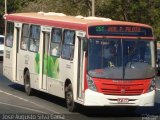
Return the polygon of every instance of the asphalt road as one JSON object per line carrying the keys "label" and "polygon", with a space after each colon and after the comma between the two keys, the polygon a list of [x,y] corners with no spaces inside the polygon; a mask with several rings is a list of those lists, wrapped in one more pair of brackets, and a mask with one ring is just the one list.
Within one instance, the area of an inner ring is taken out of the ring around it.
{"label": "asphalt road", "polygon": [[65,102],[63,99],[41,92],[35,91],[33,96],[27,96],[24,92],[24,87],[22,86],[11,82],[3,76],[2,71],[2,63],[0,63],[0,119],[7,120],[28,120],[26,119],[38,120],[43,119],[41,120],[56,119],[77,120],[117,120],[115,119],[122,120],[160,120],[160,78],[157,82],[157,89],[155,101],[155,106],[151,108],[145,108],[143,107],[139,108],[134,112],[132,112],[124,108],[116,107],[105,107],[101,108],[95,107],[86,108],[84,107],[80,107],[80,111],[73,113],[68,112],[68,111],[65,106]]}

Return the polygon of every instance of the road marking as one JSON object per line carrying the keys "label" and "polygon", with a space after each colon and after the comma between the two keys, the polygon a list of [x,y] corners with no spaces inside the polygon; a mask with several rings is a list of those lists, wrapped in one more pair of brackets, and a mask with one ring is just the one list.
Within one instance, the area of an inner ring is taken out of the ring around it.
{"label": "road marking", "polygon": [[0,90],[0,92],[14,97],[19,99],[33,104],[39,107],[47,110],[56,114],[62,114],[58,112],[53,110],[48,109],[45,107],[36,103],[31,101],[18,96],[12,94],[4,91]]}
{"label": "road marking", "polygon": [[46,114],[48,113],[41,111],[34,109],[30,108],[17,105],[7,104],[9,103],[0,102],[0,104],[1,104],[14,107],[28,110],[41,113]]}
{"label": "road marking", "polygon": [[[33,104],[39,107],[47,110],[54,113],[55,114],[61,114],[63,113],[59,113],[59,112],[48,109],[43,106],[31,101],[18,96],[12,94],[4,91],[0,90],[0,92],[14,97],[19,99]],[[10,106],[21,108],[30,110],[39,112],[47,114],[48,113],[44,112],[30,108],[25,108],[27,107],[13,105],[6,103],[0,102],[0,104],[4,104]],[[65,118],[65,120],[71,120],[69,118]],[[74,114],[76,114],[75,112]],[[72,114],[73,114],[73,113],[72,112]]]}

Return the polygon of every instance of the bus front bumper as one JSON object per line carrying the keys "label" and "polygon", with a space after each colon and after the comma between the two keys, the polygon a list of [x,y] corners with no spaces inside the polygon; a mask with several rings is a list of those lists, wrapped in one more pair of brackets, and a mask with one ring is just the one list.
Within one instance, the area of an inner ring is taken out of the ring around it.
{"label": "bus front bumper", "polygon": [[105,95],[101,93],[96,92],[89,89],[88,88],[85,92],[84,105],[87,106],[154,106],[155,95],[155,91],[152,91],[144,94],[133,96],[127,96]]}

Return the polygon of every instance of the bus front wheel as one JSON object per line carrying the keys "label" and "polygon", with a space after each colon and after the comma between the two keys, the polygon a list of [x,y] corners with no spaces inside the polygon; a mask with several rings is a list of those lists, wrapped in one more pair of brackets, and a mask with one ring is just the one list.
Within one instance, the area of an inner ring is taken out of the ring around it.
{"label": "bus front wheel", "polygon": [[30,96],[32,92],[32,89],[30,85],[30,75],[28,69],[25,73],[24,78],[24,82],[25,90],[26,94]]}
{"label": "bus front wheel", "polygon": [[75,102],[74,103],[73,94],[72,84],[69,84],[66,88],[66,94],[65,95],[66,99],[66,103],[67,107],[70,112],[74,112],[77,111],[77,106]]}

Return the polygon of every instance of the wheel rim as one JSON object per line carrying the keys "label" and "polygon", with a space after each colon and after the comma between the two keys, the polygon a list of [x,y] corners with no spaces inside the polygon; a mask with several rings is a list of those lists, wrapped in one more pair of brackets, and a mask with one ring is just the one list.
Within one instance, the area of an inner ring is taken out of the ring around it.
{"label": "wheel rim", "polygon": [[28,94],[30,87],[29,81],[29,77],[28,74],[25,80],[25,89]]}
{"label": "wheel rim", "polygon": [[29,84],[26,84],[25,87],[25,88],[28,93],[29,89]]}
{"label": "wheel rim", "polygon": [[71,91],[68,91],[66,97],[67,105],[71,106],[73,102],[73,95]]}

